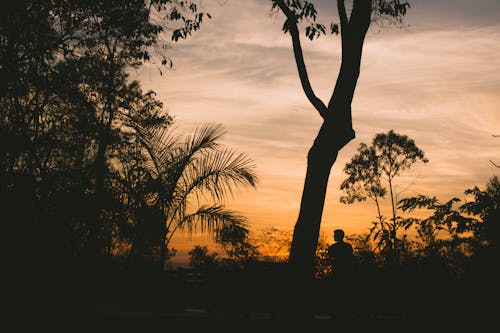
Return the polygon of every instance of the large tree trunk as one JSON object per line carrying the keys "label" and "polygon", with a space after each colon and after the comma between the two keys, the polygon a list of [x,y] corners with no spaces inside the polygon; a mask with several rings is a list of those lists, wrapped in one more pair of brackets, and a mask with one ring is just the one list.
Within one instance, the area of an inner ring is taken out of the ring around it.
{"label": "large tree trunk", "polygon": [[[336,161],[339,150],[349,141],[354,137],[354,133],[349,126],[348,130],[338,128],[339,126],[326,120],[321,127],[319,132],[312,146],[309,151],[307,159],[307,170],[303,189],[302,198],[299,215],[295,226],[289,261],[293,268],[296,277],[302,279],[306,279],[313,276],[314,270],[314,258],[318,242],[321,221],[329,177],[331,169]],[[345,135],[338,135],[343,132]]]}
{"label": "large tree trunk", "polygon": [[[324,120],[315,141],[308,154],[307,169],[299,215],[295,225],[289,261],[294,277],[300,281],[312,280],[314,274],[315,253],[317,247],[322,216],[329,176],[339,151],[356,136],[352,128],[351,105],[359,75],[363,43],[371,18],[372,4],[370,0],[354,0],[350,19],[347,18],[343,0],[338,0],[341,23],[342,41],[342,63],[334,90],[325,113],[318,109]],[[298,52],[295,52],[297,64],[302,63],[303,59],[297,59]],[[295,31],[291,30],[292,38]],[[299,65],[299,75],[301,70]]]}

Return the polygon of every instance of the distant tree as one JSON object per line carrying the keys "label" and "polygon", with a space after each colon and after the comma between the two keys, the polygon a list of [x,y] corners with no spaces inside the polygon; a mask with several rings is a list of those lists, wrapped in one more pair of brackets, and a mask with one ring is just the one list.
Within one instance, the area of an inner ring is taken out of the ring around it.
{"label": "distant tree", "polygon": [[281,11],[285,16],[283,31],[290,34],[299,76],[304,92],[312,105],[322,118],[323,123],[307,157],[307,168],[299,215],[295,226],[289,261],[296,277],[308,280],[314,276],[314,262],[326,192],[330,171],[340,150],[356,136],[352,128],[351,105],[360,72],[361,56],[365,37],[372,19],[390,18],[397,21],[406,14],[409,4],[405,1],[391,1],[353,0],[351,8],[347,9],[344,0],[336,1],[340,24],[331,24],[330,29],[332,33],[341,34],[342,54],[342,61],[336,84],[328,104],[323,103],[315,94],[308,77],[299,35],[299,23],[306,23],[305,34],[311,40],[326,32],[326,27],[316,21],[317,12],[313,3],[309,1],[293,0],[272,0],[272,8]]}
{"label": "distant tree", "polygon": [[[395,178],[411,168],[417,162],[429,162],[422,150],[418,148],[413,139],[390,130],[386,133],[376,134],[370,147],[362,142],[357,152],[353,157],[343,168],[348,177],[341,183],[340,189],[346,194],[339,201],[348,204],[358,201],[363,201],[369,198],[375,202],[377,209],[377,215],[378,221],[373,222],[373,226],[370,231],[370,236],[379,241],[379,246],[391,249],[392,253],[396,253],[398,240],[397,235],[398,229],[406,228],[409,221],[403,220],[397,214],[397,194],[394,189],[394,182]],[[382,182],[388,185],[390,197],[390,204],[392,215],[390,222],[386,221],[380,210],[380,199],[383,199],[387,191]]]}
{"label": "distant tree", "polygon": [[205,246],[196,245],[193,249],[188,252],[189,259],[188,263],[190,267],[200,269],[207,269],[216,267],[220,261],[218,253],[216,252],[209,253],[209,249]]}
{"label": "distant tree", "polygon": [[224,224],[218,231],[215,239],[217,244],[221,245],[231,262],[236,264],[243,265],[251,260],[255,260],[259,253],[257,247],[252,242],[250,238],[250,232],[246,225],[238,223],[232,223],[228,224]]}

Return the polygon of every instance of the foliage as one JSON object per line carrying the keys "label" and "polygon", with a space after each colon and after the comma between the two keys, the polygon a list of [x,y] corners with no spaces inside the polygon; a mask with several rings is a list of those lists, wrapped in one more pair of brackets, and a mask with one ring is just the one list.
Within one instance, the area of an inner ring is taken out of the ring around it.
{"label": "foliage", "polygon": [[[138,82],[129,80],[128,71],[159,55],[163,65],[168,65],[168,55],[151,53],[167,46],[158,40],[159,33],[170,34],[173,41],[185,38],[198,29],[204,18],[209,17],[193,1],[105,1],[63,2],[43,0],[2,3],[0,14],[0,86],[0,137],[3,143],[0,148],[0,204],[4,213],[1,251],[7,262],[20,265],[27,260],[49,266],[52,262],[56,268],[63,262],[81,261],[94,262],[128,255],[129,259],[148,256],[150,261],[158,260],[164,208],[155,198],[161,185],[151,172],[150,157],[146,154],[143,133],[151,133],[170,127],[172,120],[152,91],[143,92]],[[198,212],[198,216],[225,215],[222,207],[206,207]],[[166,258],[174,252],[164,249],[163,253]],[[224,153],[218,153],[219,158],[230,158]],[[233,185],[227,185],[224,191],[231,191]],[[207,156],[204,163],[211,163]]]}
{"label": "foliage", "polygon": [[453,198],[444,203],[440,203],[435,196],[431,198],[423,195],[400,200],[398,205],[404,212],[411,212],[417,209],[425,209],[434,212],[429,217],[422,219],[414,219],[411,225],[416,225],[419,238],[423,245],[426,253],[429,255],[443,250],[443,248],[466,246],[471,250],[484,246],[490,246],[495,245],[498,237],[495,232],[497,227],[498,210],[500,188],[498,179],[495,175],[487,182],[485,190],[480,190],[478,186],[464,191],[464,195],[473,195],[474,200],[459,204],[462,201],[458,198]]}
{"label": "foliage", "polygon": [[218,257],[218,253],[214,252],[210,253],[206,246],[202,246],[196,245],[193,249],[188,252],[189,258],[189,266],[193,268],[202,269],[207,269],[214,268],[218,265],[220,260]]}
{"label": "foliage", "polygon": [[[408,243],[404,238],[397,239],[397,230],[407,230],[413,223],[413,219],[403,219],[397,215],[397,195],[394,191],[394,179],[409,169],[417,162],[427,163],[428,161],[421,149],[417,147],[413,139],[390,130],[386,133],[379,133],[375,135],[370,146],[364,143],[359,145],[357,152],[345,166],[344,171],[347,175],[346,179],[342,181],[340,188],[345,194],[340,199],[341,203],[351,204],[357,201],[365,201],[368,197],[376,204],[377,212],[377,220],[373,221],[368,237],[377,242],[377,248],[387,254],[394,253],[398,247],[402,253]],[[388,222],[381,210],[381,200],[385,197],[387,190],[384,183],[388,185],[393,218]]]}
{"label": "foliage", "polygon": [[[316,8],[314,2],[305,0],[294,0],[276,1],[272,0],[272,11],[276,11],[280,8],[288,8],[293,14],[297,23],[304,23],[305,27],[304,31],[306,36],[309,40],[313,40],[327,33],[326,25],[317,21],[318,17],[318,13]],[[391,0],[376,0],[372,2],[372,19],[381,24],[388,21],[391,25],[398,24],[402,26],[404,17],[410,7],[409,1]],[[339,35],[339,23],[335,22],[330,22],[328,33]],[[287,19],[282,28],[283,32],[286,33],[290,30],[290,23]],[[343,2],[343,0],[338,0]]]}
{"label": "foliage", "polygon": [[500,233],[499,229],[500,219],[500,184],[498,176],[493,176],[486,185],[485,190],[481,190],[476,186],[465,191],[465,195],[472,195],[474,199],[473,201],[467,202],[460,207],[461,211],[478,216],[483,222],[478,228],[473,228],[472,231],[479,241],[486,241],[488,244],[498,248]]}
{"label": "foliage", "polygon": [[252,242],[249,236],[249,229],[243,225],[234,223],[223,225],[217,233],[216,237],[216,241],[225,251],[230,261],[243,264],[252,260],[256,260],[259,253],[257,247]]}
{"label": "foliage", "polygon": [[185,230],[191,233],[195,231],[207,232],[219,234],[222,226],[232,225],[244,231],[245,218],[234,212],[226,209],[220,204],[225,200],[233,196],[238,188],[248,186],[254,187],[257,181],[257,177],[254,172],[253,161],[244,154],[237,154],[233,151],[220,145],[219,141],[224,133],[222,125],[206,125],[197,129],[193,135],[186,136],[183,141],[166,128],[160,128],[150,131],[139,128],[138,132],[147,154],[148,166],[147,172],[155,185],[154,194],[151,203],[161,211],[160,230],[159,238],[161,254],[167,249],[170,241],[177,230]]}

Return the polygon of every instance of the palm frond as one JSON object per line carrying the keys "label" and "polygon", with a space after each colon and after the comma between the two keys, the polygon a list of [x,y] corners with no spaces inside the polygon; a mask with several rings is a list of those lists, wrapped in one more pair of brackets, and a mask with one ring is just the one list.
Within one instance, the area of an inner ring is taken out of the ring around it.
{"label": "palm frond", "polygon": [[210,232],[216,233],[225,225],[229,225],[231,224],[246,227],[246,218],[234,211],[229,210],[220,205],[210,205],[212,206],[202,205],[193,213],[185,215],[183,219],[179,221],[177,227],[190,233],[196,232],[198,231],[203,233],[207,232],[212,233]]}
{"label": "palm frond", "polygon": [[258,178],[254,170],[255,166],[252,160],[244,154],[239,154],[227,149],[210,154],[203,155],[200,159],[194,160],[183,172],[176,197],[183,201],[191,194],[198,196],[209,197],[215,201],[223,201],[228,197],[233,197],[234,191],[242,187],[255,187],[258,181]]}
{"label": "palm frond", "polygon": [[192,156],[201,151],[208,149],[214,149],[219,146],[218,141],[225,133],[224,127],[220,124],[206,124],[195,129],[194,135],[187,136],[185,140],[185,147],[186,155]]}
{"label": "palm frond", "polygon": [[138,127],[136,129],[140,141],[149,156],[149,163],[148,168],[155,176],[160,177],[165,174],[165,170],[167,170],[169,165],[174,158],[176,149],[179,145],[180,137],[173,134],[173,130],[167,127],[160,127],[148,130]]}
{"label": "palm frond", "polygon": [[179,182],[182,176],[192,163],[206,155],[210,155],[208,152],[217,148],[220,145],[216,142],[224,133],[224,128],[220,125],[212,125],[208,124],[200,127],[196,129],[194,134],[189,136],[182,142],[176,138],[171,137],[169,134],[159,133],[161,135],[156,135],[156,146],[152,147],[152,158],[155,162],[154,165],[164,185],[165,189],[163,196],[167,202],[172,200],[176,191],[179,186]]}

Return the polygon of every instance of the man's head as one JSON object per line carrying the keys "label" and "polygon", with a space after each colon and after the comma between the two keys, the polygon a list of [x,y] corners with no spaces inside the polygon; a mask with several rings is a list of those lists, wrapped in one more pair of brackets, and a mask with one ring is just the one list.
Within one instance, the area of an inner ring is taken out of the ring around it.
{"label": "man's head", "polygon": [[344,237],[344,231],[341,229],[335,229],[333,233],[334,237],[334,240],[338,242],[338,241],[342,241]]}

